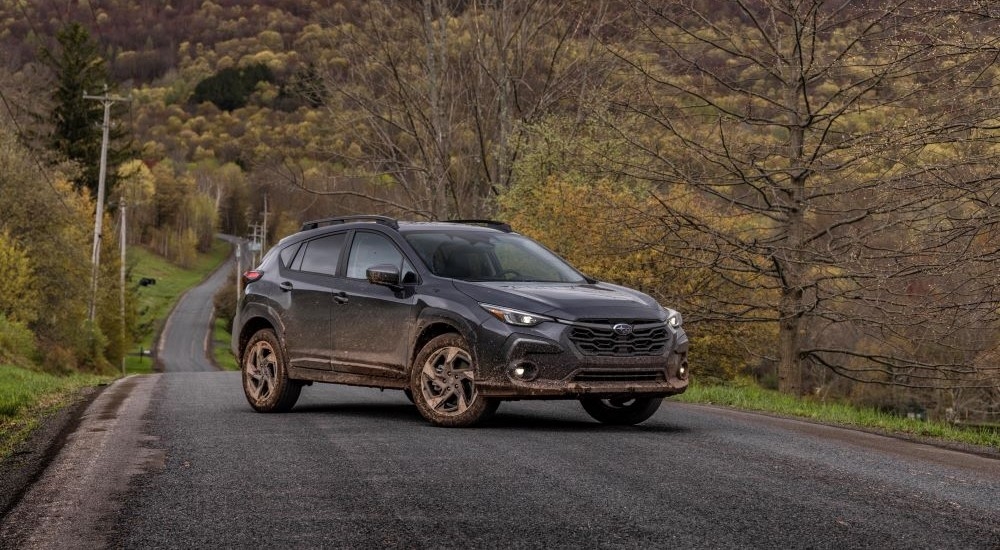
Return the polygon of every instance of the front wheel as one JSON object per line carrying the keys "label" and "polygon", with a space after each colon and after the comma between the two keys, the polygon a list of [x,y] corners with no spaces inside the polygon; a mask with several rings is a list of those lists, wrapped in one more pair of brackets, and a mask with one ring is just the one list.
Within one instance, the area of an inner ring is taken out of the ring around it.
{"label": "front wheel", "polygon": [[249,341],[242,355],[241,368],[244,392],[250,405],[258,412],[286,412],[294,406],[301,392],[302,383],[288,378],[287,365],[275,333],[269,329],[262,329],[254,334]]}
{"label": "front wheel", "polygon": [[476,424],[496,411],[499,401],[481,396],[475,388],[475,367],[467,344],[463,338],[456,334],[444,334],[433,339],[420,350],[411,368],[410,385],[414,403],[422,416],[435,425],[445,427],[466,427]]}
{"label": "front wheel", "polygon": [[605,424],[620,425],[634,425],[642,422],[653,416],[661,404],[663,397],[648,398],[626,397],[604,398],[584,398],[580,400],[582,406],[591,417]]}

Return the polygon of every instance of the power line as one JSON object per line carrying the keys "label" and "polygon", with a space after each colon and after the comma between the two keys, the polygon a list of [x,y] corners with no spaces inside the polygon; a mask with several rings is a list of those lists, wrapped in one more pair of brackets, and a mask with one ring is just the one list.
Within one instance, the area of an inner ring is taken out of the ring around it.
{"label": "power line", "polygon": [[[9,104],[2,90],[0,90],[0,97],[9,115],[14,127],[19,140],[25,148],[32,159],[41,172],[43,178],[55,194],[68,213],[73,212],[64,199],[61,192],[57,189],[49,171],[45,169],[41,162],[34,153]],[[28,13],[25,6],[26,3],[16,0],[14,3],[20,11],[36,39],[40,41],[41,37],[32,17]]]}
{"label": "power line", "polygon": [[11,106],[2,90],[0,90],[0,102],[2,102],[14,127],[18,139],[24,147],[30,157],[34,162],[38,168],[43,178],[55,194],[67,212],[72,212],[69,206],[65,201],[61,193],[57,189],[49,171],[45,168],[37,157],[28,143],[25,135],[17,119]]}
{"label": "power line", "polygon": [[98,16],[92,1],[90,0],[85,0],[88,6],[93,20],[94,28],[97,34],[100,39],[100,43],[106,45],[107,43],[106,37],[104,35],[99,21]]}
{"label": "power line", "polygon": [[20,2],[19,0],[15,0],[15,5],[20,9],[21,13],[28,25],[31,29],[31,32],[35,35],[36,39],[40,40],[41,36],[38,32],[33,20],[28,14],[25,8],[25,5]]}

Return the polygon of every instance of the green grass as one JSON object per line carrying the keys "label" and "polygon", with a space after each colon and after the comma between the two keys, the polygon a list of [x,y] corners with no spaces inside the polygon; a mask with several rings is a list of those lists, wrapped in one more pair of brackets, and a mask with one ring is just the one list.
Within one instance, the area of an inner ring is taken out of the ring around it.
{"label": "green grass", "polygon": [[184,292],[199,283],[227,258],[231,249],[230,244],[216,240],[210,253],[200,255],[192,268],[187,269],[174,265],[165,259],[142,248],[136,247],[128,249],[130,263],[134,262],[131,275],[136,280],[143,277],[155,278],[156,284],[139,288],[137,310],[139,314],[137,321],[139,329],[139,339],[131,347],[125,361],[126,373],[151,373],[153,366],[151,357],[140,355],[140,351],[149,352],[153,343],[153,339],[159,332],[169,313]]}
{"label": "green grass", "polygon": [[837,402],[824,402],[809,398],[800,398],[761,388],[751,381],[740,380],[726,385],[706,385],[693,382],[686,392],[675,399],[684,402],[719,405],[744,410],[763,412],[808,419],[819,422],[901,435],[936,439],[993,448],[1000,451],[1000,430],[993,428],[974,428],[933,421],[922,421],[905,418],[873,409],[853,406],[849,404]]}
{"label": "green grass", "polygon": [[46,418],[72,402],[80,389],[109,382],[111,378],[93,375],[77,374],[66,376],[48,374],[8,365],[0,365],[0,461],[7,457]]}
{"label": "green grass", "polygon": [[225,329],[226,321],[218,317],[214,322],[213,335],[213,356],[216,364],[220,369],[234,371],[239,370],[239,366],[235,358],[230,350],[230,332]]}

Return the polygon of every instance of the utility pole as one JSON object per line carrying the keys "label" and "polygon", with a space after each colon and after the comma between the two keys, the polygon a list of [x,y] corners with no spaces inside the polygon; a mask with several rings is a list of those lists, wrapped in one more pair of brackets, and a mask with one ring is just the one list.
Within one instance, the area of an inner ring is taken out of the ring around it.
{"label": "utility pole", "polygon": [[255,266],[258,262],[257,257],[258,252],[261,250],[260,233],[260,225],[255,223],[249,225],[251,231],[250,236],[250,244],[249,248],[251,253],[250,258],[251,267]]}
{"label": "utility pole", "polygon": [[91,293],[88,320],[93,323],[96,316],[96,299],[98,286],[101,240],[103,223],[105,188],[110,122],[110,109],[115,102],[123,102],[130,101],[130,98],[108,95],[106,84],[103,96],[84,95],[85,99],[101,101],[104,108],[103,123],[102,128],[103,132],[99,174],[99,182],[96,208],[94,238],[92,253],[92,270]]}
{"label": "utility pole", "polygon": [[267,223],[268,211],[268,195],[265,191],[264,198],[263,225],[262,233],[261,238],[261,258],[266,250]]}
{"label": "utility pole", "polygon": [[241,252],[243,245],[241,241],[236,242],[235,255],[235,262],[236,272],[235,276],[236,302],[238,304],[241,297],[241,279],[242,275],[241,262]]}
{"label": "utility pole", "polygon": [[[122,341],[124,345],[127,338],[127,333],[125,313],[126,299],[125,285],[126,281],[126,255],[127,237],[126,232],[127,224],[126,209],[127,205],[123,194],[120,204],[121,221],[120,236],[120,310]],[[125,359],[127,355],[127,345],[125,345],[121,362],[122,373],[123,377],[126,375]]]}

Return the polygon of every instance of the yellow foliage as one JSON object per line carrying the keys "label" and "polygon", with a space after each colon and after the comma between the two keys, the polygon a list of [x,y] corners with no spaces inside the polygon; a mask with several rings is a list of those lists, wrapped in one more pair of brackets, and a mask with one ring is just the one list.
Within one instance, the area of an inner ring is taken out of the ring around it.
{"label": "yellow foliage", "polygon": [[0,235],[0,271],[4,278],[4,291],[0,293],[0,314],[10,320],[16,322],[29,323],[34,321],[38,314],[40,298],[37,283],[28,253],[12,239],[8,231],[2,231]]}

